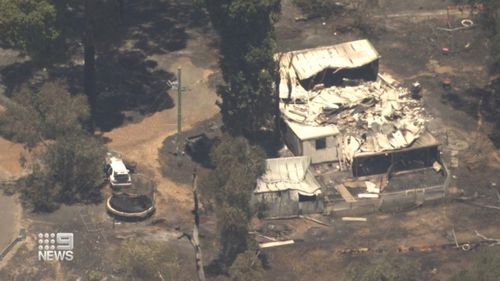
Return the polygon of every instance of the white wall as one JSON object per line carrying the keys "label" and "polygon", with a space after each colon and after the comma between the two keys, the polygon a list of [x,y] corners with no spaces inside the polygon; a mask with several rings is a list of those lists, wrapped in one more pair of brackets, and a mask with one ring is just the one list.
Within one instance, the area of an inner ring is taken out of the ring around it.
{"label": "white wall", "polygon": [[340,149],[341,148],[337,147],[338,144],[336,136],[330,136],[326,137],[326,149],[316,150],[315,139],[301,141],[290,128],[286,127],[286,130],[283,131],[284,135],[285,142],[289,150],[296,156],[310,156],[313,163],[334,162],[338,161]]}
{"label": "white wall", "polygon": [[339,148],[337,146],[337,141],[335,136],[327,136],[326,139],[326,148],[324,149],[316,150],[315,139],[303,141],[303,155],[311,157],[312,163],[316,163],[331,162],[338,161],[338,152]]}

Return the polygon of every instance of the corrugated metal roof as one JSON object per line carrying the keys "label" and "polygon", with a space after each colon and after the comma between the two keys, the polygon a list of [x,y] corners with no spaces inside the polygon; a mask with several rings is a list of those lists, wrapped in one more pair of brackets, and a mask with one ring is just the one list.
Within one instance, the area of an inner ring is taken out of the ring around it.
{"label": "corrugated metal roof", "polygon": [[254,192],[256,193],[273,192],[291,190],[295,190],[304,195],[312,196],[321,193],[320,186],[309,167],[311,161],[310,157],[305,156],[301,157],[277,158],[266,160],[266,172],[257,182],[257,186]]}
{"label": "corrugated metal roof", "polygon": [[325,69],[354,68],[360,67],[379,59],[379,54],[368,40],[363,39],[355,41],[343,43],[335,45],[289,52],[279,55],[281,59],[280,66],[288,66],[294,69],[297,76],[301,81],[311,77]]}
{"label": "corrugated metal roof", "polygon": [[[393,149],[390,149],[394,151],[401,150],[409,150],[414,149],[425,148],[439,145],[439,143],[431,133],[427,131],[425,131],[419,135],[409,146],[405,146],[398,149],[391,148]],[[371,151],[355,152],[354,157],[374,156],[372,155],[374,155],[387,153],[386,149],[381,151],[374,151],[376,152]]]}

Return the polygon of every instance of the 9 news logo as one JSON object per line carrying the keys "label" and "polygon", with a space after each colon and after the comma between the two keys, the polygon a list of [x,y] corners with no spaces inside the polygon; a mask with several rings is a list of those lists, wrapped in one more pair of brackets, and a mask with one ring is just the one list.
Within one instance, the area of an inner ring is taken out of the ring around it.
{"label": "9 news logo", "polygon": [[72,261],[74,256],[73,257],[74,238],[73,233],[39,233],[37,237],[38,243],[38,260],[49,261]]}

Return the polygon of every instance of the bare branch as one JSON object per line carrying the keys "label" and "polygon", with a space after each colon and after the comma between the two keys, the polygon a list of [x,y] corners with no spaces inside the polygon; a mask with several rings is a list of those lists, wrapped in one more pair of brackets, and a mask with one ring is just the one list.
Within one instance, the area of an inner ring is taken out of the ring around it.
{"label": "bare branch", "polygon": [[485,236],[481,234],[476,230],[475,231],[476,236],[477,236],[483,239],[484,240],[492,242],[493,243],[489,245],[491,246],[498,245],[500,245],[500,239],[490,238]]}

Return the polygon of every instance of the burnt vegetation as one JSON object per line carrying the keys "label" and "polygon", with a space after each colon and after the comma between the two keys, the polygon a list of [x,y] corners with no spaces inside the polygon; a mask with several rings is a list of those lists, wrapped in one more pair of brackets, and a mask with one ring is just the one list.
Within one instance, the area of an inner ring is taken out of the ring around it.
{"label": "burnt vegetation", "polygon": [[[266,204],[251,206],[251,198],[258,180],[266,171],[266,158],[277,157],[281,147],[279,104],[276,84],[279,78],[274,54],[279,51],[275,29],[280,17],[283,0],[196,0],[188,1],[150,0],[142,1],[108,0],[0,0],[0,47],[15,49],[21,57],[16,63],[0,66],[0,72],[3,92],[0,97],[0,135],[13,142],[22,144],[26,150],[20,161],[27,174],[15,184],[25,207],[33,212],[52,212],[64,204],[84,203],[89,204],[102,203],[105,181],[102,169],[106,149],[103,134],[121,126],[139,122],[150,115],[174,107],[174,101],[168,94],[175,76],[167,70],[170,57],[160,62],[154,56],[176,53],[186,48],[192,30],[217,33],[218,37],[214,46],[219,52],[220,79],[213,83],[218,96],[219,116],[196,126],[183,134],[181,155],[175,154],[176,135],[167,136],[158,152],[161,175],[181,186],[189,183],[193,171],[199,171],[202,220],[214,218],[213,227],[201,228],[202,247],[210,248],[208,263],[203,267],[212,281],[249,281],[270,279],[266,255],[261,252],[250,225],[254,217],[264,218]],[[489,126],[486,132],[495,146],[500,149],[500,1],[482,0],[485,10],[477,19],[480,25],[477,38],[484,35],[488,53],[484,60],[489,72],[487,83],[467,84],[458,77],[445,84],[435,73],[421,79],[430,85],[439,84],[438,103],[465,113],[475,121],[485,121]],[[370,12],[380,1],[292,0],[302,14],[293,21],[325,28],[327,20],[343,17],[348,19],[332,26],[332,34],[364,36],[379,42],[389,38],[388,30],[406,38],[399,25],[386,27],[378,23]],[[158,236],[161,243],[125,242],[114,251],[111,272],[124,280],[182,280],[181,262],[174,251],[162,244],[167,238]],[[401,253],[388,253],[371,259],[363,257],[353,258],[343,277],[348,281],[432,280],[429,265]],[[460,40],[434,40],[439,36],[433,34],[409,37],[407,43],[427,47],[416,53],[414,49],[389,46],[383,51],[386,56],[398,49],[397,56],[409,58],[399,65],[402,74],[407,76],[406,82],[415,80],[414,65],[424,68],[426,60],[433,57],[444,41],[461,50],[450,54],[473,60],[476,54],[467,51]],[[433,166],[441,154],[437,149],[427,151],[428,158],[419,158],[423,153],[391,155],[387,153],[372,161],[358,159],[365,167],[353,176],[364,176]],[[487,250],[473,250],[474,262],[452,273],[451,281],[498,281],[500,257],[493,247]],[[358,77],[345,68],[321,72],[323,86],[344,85],[346,77],[376,81],[376,73],[363,68]],[[281,231],[259,227],[262,234],[288,237],[293,231],[286,226]],[[317,226],[305,234],[305,239],[326,238],[330,234]],[[385,235],[394,240],[406,240],[412,233],[406,229]],[[88,280],[106,280],[110,274],[96,270],[85,275]],[[395,179],[389,189],[400,189],[407,182],[406,178]],[[158,226],[157,231],[178,231],[180,227],[169,221],[165,228]],[[318,82],[313,77],[300,82],[307,91]],[[427,22],[425,31],[437,32]],[[473,4],[477,1],[456,1],[461,4]],[[326,149],[326,141],[316,145]],[[300,255],[309,254],[310,249],[305,249]],[[353,233],[337,232],[347,237]],[[307,267],[302,264],[293,270]]]}

